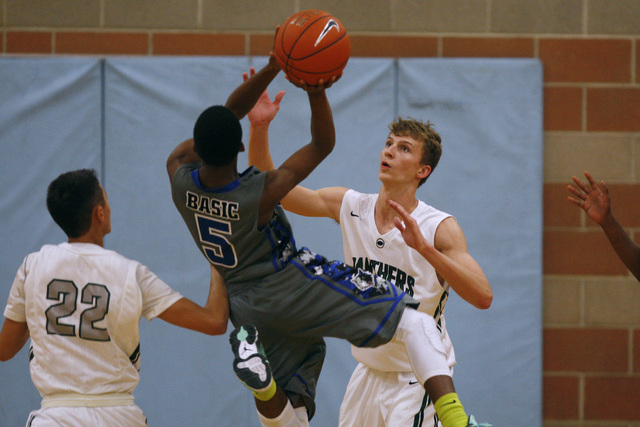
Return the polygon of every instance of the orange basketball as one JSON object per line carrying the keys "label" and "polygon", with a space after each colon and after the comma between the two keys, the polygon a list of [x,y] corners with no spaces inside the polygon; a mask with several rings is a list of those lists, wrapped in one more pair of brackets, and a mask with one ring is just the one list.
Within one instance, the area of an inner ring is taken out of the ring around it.
{"label": "orange basketball", "polygon": [[281,26],[276,36],[274,50],[278,61],[282,69],[291,80],[298,81],[302,80],[309,85],[317,85],[320,78],[327,82],[333,76],[340,76],[347,63],[350,55],[350,42],[346,30],[340,21],[329,13],[319,10],[311,9],[302,11],[288,18]]}

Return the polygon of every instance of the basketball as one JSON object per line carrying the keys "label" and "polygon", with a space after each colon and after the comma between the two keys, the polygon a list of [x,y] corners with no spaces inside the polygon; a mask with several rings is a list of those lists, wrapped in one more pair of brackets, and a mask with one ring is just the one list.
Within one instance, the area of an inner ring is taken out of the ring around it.
{"label": "basketball", "polygon": [[277,61],[289,79],[297,82],[301,80],[310,85],[317,85],[320,79],[327,83],[332,76],[339,76],[347,64],[350,54],[350,43],[348,35],[343,25],[337,18],[326,12],[314,9],[308,9],[295,14],[288,18],[281,26],[276,35],[274,47]]}

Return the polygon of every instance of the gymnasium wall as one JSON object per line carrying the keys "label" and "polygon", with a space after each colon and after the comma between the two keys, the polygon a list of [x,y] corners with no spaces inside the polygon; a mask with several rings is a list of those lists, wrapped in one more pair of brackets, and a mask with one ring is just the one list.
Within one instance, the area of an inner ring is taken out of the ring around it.
{"label": "gymnasium wall", "polygon": [[295,11],[313,7],[328,10],[340,17],[350,31],[354,57],[491,58],[538,58],[544,68],[544,236],[544,368],[544,425],[550,427],[571,427],[587,425],[629,426],[640,419],[640,317],[639,313],[640,289],[610,249],[599,228],[566,201],[566,186],[572,176],[588,170],[609,184],[616,214],[635,241],[640,241],[640,135],[640,3],[636,0],[430,0],[403,2],[390,1],[364,2],[277,0],[232,2],[197,0],[88,1],[2,0],[0,10],[2,26],[2,51],[4,56],[42,56],[265,55],[270,47],[273,28]]}

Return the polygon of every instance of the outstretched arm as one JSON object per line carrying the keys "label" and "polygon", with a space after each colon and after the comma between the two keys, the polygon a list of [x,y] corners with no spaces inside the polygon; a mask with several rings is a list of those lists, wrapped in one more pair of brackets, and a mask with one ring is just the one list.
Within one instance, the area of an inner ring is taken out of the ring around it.
{"label": "outstretched arm", "polygon": [[227,328],[229,316],[229,308],[227,290],[224,281],[215,268],[211,265],[210,290],[205,306],[201,306],[186,298],[183,298],[179,300],[158,316],[160,318],[174,325],[204,333],[210,335],[220,335],[225,333]]}
{"label": "outstretched arm", "polygon": [[[245,80],[230,96],[227,101],[226,107],[232,110],[239,119],[245,116],[257,100],[261,93],[263,93],[268,85],[275,77],[279,71],[278,65],[271,65],[276,60],[272,57],[268,64],[258,73],[252,73],[252,77]],[[170,181],[172,179],[177,169],[182,165],[202,161],[195,150],[194,140],[190,138],[179,144],[172,152],[167,159],[166,166]]]}
{"label": "outstretched arm", "polygon": [[[258,99],[272,81],[280,71],[280,67],[277,62],[274,52],[271,52],[268,63],[257,73],[253,72],[250,78],[247,78],[231,93],[226,102],[225,107],[229,108],[236,116],[239,119],[243,118],[253,107]],[[167,159],[166,166],[170,181],[171,180],[179,166],[200,161],[199,157],[195,151],[193,139],[189,139],[179,144],[172,152]]]}
{"label": "outstretched arm", "polygon": [[574,176],[572,178],[576,186],[574,187],[570,185],[567,188],[575,197],[568,196],[568,201],[581,208],[586,212],[587,216],[600,225],[613,248],[620,259],[636,278],[640,281],[640,246],[633,241],[625,231],[612,213],[609,191],[603,180],[599,185],[587,171],[585,175],[589,185],[584,184],[581,180]]}
{"label": "outstretched arm", "polygon": [[[250,122],[250,135],[248,149],[249,164],[254,166],[263,171],[269,171],[275,169],[269,148],[269,125],[279,111],[281,101],[285,93],[281,90],[271,102],[268,92],[265,90],[254,107],[248,114]],[[318,217],[329,217],[339,222],[339,215],[342,199],[347,189],[342,187],[334,187],[324,188],[316,191],[297,185],[281,200],[282,204],[285,209],[300,215]],[[244,78],[248,78],[245,72]]]}
{"label": "outstretched arm", "polygon": [[[247,78],[229,97],[227,101],[226,106],[240,119],[248,113],[269,84],[276,76],[280,69],[272,54],[267,65],[257,73],[252,73],[251,78]],[[201,160],[195,150],[194,140],[192,138],[184,141],[177,146],[167,158],[166,166],[170,181],[172,179],[176,171],[181,165],[198,162]]]}
{"label": "outstretched arm", "polygon": [[268,63],[258,72],[254,73],[232,92],[226,102],[225,107],[229,108],[236,116],[239,119],[243,118],[254,106],[260,97],[274,78],[276,77],[280,70],[280,68],[275,57],[275,53],[271,51]]}
{"label": "outstretched arm", "polygon": [[[247,115],[250,122],[250,129],[248,153],[248,159],[249,165],[253,165],[262,171],[266,171],[275,169],[269,149],[269,137],[268,133],[270,124],[277,114],[280,108],[280,104],[285,94],[285,91],[279,91],[272,102],[269,96],[267,89],[261,95],[255,105]],[[244,72],[243,77],[245,81],[250,77]],[[255,69],[250,68],[251,75],[254,75]]]}
{"label": "outstretched arm", "polygon": [[301,82],[291,82],[306,90],[311,110],[311,141],[293,154],[278,168],[267,172],[260,208],[259,221],[260,226],[265,225],[271,218],[274,208],[290,191],[313,171],[322,160],[332,151],[335,144],[335,131],[331,108],[324,90],[332,85],[335,79],[325,83],[321,80],[318,86],[309,86]]}
{"label": "outstretched arm", "polygon": [[493,299],[493,294],[489,283],[480,266],[468,252],[465,237],[458,223],[451,217],[442,221],[438,227],[435,238],[435,245],[431,245],[424,236],[414,218],[399,204],[390,200],[389,205],[401,216],[394,219],[395,226],[401,233],[407,245],[419,252],[435,269],[439,276],[443,278],[456,292],[463,299],[478,308],[483,309],[489,308]]}

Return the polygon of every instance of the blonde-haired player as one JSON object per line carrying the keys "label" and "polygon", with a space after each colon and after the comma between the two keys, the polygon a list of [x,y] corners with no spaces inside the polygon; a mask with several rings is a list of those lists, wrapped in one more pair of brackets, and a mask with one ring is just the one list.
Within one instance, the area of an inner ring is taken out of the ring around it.
{"label": "blonde-haired player", "polygon": [[[451,373],[456,362],[452,344],[446,329],[444,311],[450,287],[475,307],[486,310],[491,304],[493,296],[490,285],[481,268],[469,253],[461,227],[452,216],[436,209],[417,199],[416,192],[435,169],[442,152],[440,137],[431,124],[416,120],[400,118],[391,124],[381,154],[379,176],[382,186],[379,194],[363,194],[344,187],[323,188],[315,191],[297,185],[281,202],[285,209],[304,216],[332,218],[341,225],[346,263],[371,272],[389,280],[420,302],[419,310],[435,318],[447,355]],[[352,353],[359,362],[349,383],[340,411],[340,426],[439,426],[438,414],[447,402],[445,398],[433,403],[413,373],[406,353],[394,341],[376,348],[359,348],[352,345]],[[249,115],[251,123],[248,161],[262,170],[270,170],[274,167],[268,147],[268,126],[278,111],[281,94],[271,103],[266,92]],[[476,425],[471,416],[468,425]]]}

